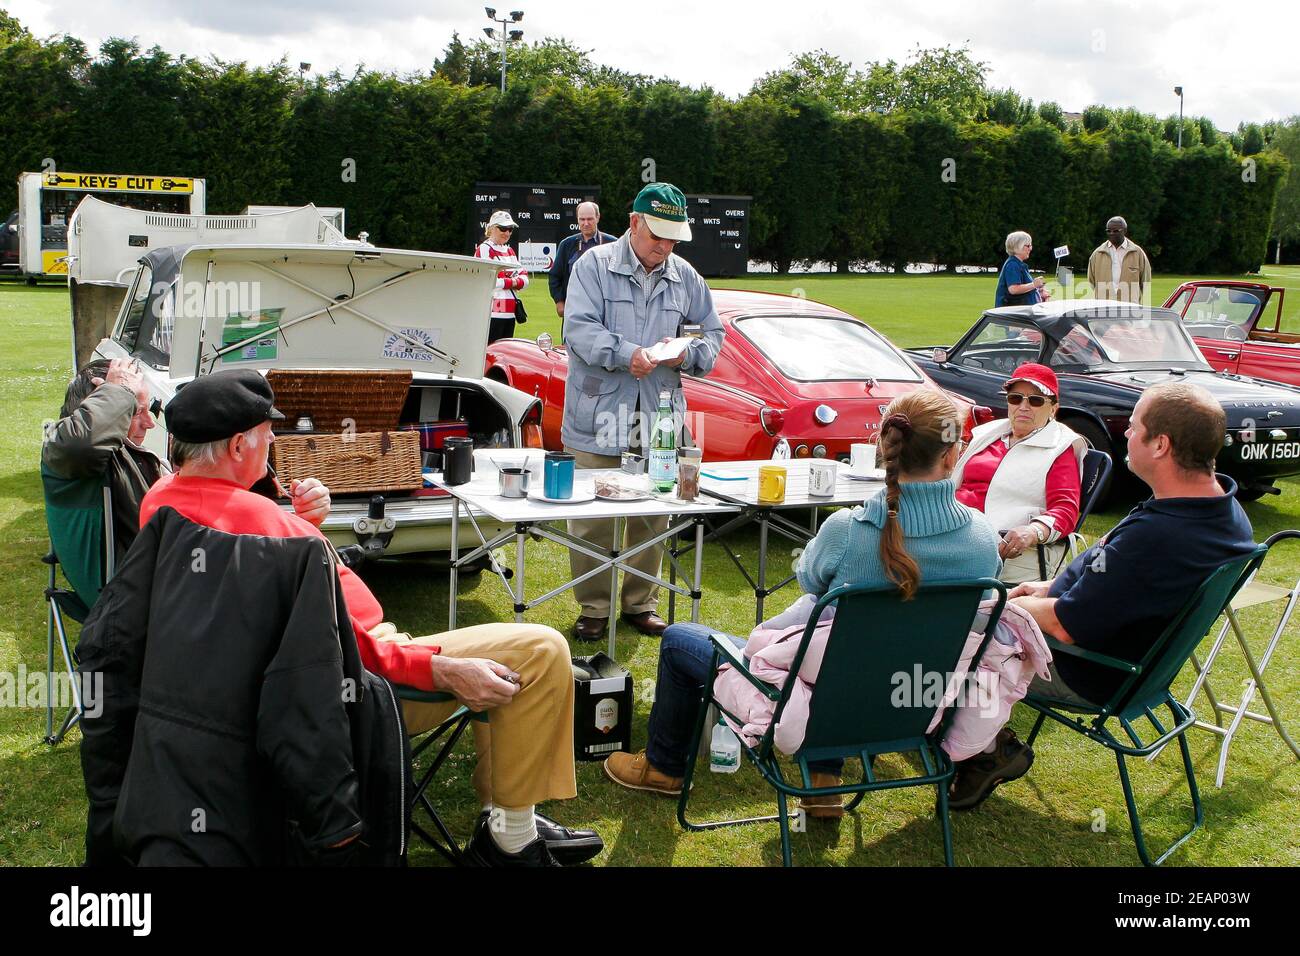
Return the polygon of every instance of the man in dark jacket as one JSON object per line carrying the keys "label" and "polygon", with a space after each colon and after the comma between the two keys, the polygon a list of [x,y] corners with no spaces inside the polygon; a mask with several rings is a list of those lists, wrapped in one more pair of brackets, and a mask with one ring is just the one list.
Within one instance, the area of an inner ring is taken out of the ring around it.
{"label": "man in dark jacket", "polygon": [[600,209],[595,202],[588,201],[579,204],[576,210],[578,232],[567,237],[559,243],[549,275],[549,288],[558,315],[563,317],[569,277],[574,263],[589,249],[603,244],[617,242],[617,237],[599,230]]}
{"label": "man in dark jacket", "polygon": [[88,797],[87,860],[88,865],[280,865],[297,862],[345,862],[362,827],[340,642],[351,629],[327,544],[319,539],[230,535],[195,524],[171,509],[163,509],[146,525],[87,620],[78,646],[81,673],[103,675],[100,713],[83,718],[82,767]]}

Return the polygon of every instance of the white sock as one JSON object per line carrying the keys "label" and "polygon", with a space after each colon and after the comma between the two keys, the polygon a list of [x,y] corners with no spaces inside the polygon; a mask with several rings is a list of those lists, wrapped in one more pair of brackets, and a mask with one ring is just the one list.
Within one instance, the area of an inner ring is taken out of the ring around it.
{"label": "white sock", "polygon": [[489,818],[489,833],[496,846],[504,852],[516,855],[525,847],[539,838],[533,806],[519,809],[513,809],[497,806],[492,809]]}

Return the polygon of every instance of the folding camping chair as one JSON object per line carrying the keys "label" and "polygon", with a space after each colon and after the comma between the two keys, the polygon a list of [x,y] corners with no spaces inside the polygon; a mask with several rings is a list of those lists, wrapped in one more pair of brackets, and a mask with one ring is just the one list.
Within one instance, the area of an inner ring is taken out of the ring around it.
{"label": "folding camping chair", "polygon": [[[1069,546],[1066,564],[1086,549],[1086,541],[1078,530],[1100,501],[1101,497],[1108,485],[1113,466],[1110,456],[1105,452],[1090,448],[1085,454],[1081,478],[1080,510],[1074,531],[1068,536]],[[1060,565],[1049,573],[1046,561],[1046,551],[1042,545],[1037,545],[1037,554],[1041,580],[1048,580],[1061,570]]]}
{"label": "folding camping chair", "polygon": [[[1199,586],[1189,601],[1139,661],[1129,661],[1046,638],[1053,654],[1069,654],[1127,675],[1109,701],[1099,706],[1074,706],[1031,692],[1022,702],[1040,712],[1026,743],[1031,746],[1048,717],[1114,752],[1139,859],[1147,866],[1160,865],[1202,825],[1204,816],[1185,733],[1195,722],[1195,716],[1170,693],[1170,685],[1208,630],[1264,559],[1268,547],[1260,545],[1248,556],[1219,567]],[[1194,824],[1153,860],[1147,849],[1126,764],[1126,757],[1147,757],[1177,738],[1193,808]],[[1160,736],[1145,744],[1131,724],[1140,717],[1146,717]],[[1167,706],[1173,725],[1167,730],[1156,716],[1155,707]],[[1107,724],[1116,721],[1130,742],[1118,740]],[[1087,723],[1082,715],[1092,716]]]}
{"label": "folding camping chair", "polygon": [[[921,587],[913,601],[902,601],[896,588],[839,587],[823,596],[814,607],[789,672],[798,673],[824,606],[838,602],[811,704],[803,745],[793,756],[801,778],[796,784],[785,779],[774,746],[774,733],[797,681],[788,680],[782,690],[751,674],[737,650],[723,637],[714,634],[713,672],[722,663],[733,667],[777,706],[770,727],[755,748],[742,743],[742,749],[777,793],[778,815],[692,824],[686,816],[695,766],[709,706],[716,706],[737,724],[744,723],[715,702],[712,680],[704,688],[679,801],[678,820],[685,829],[694,831],[776,820],[780,827],[783,865],[792,865],[787,797],[855,794],[847,809],[853,811],[867,792],[913,786],[935,786],[946,865],[954,865],[947,793],[955,766],[939,744],[957,706],[949,706],[935,732],[926,731],[939,705],[915,687],[911,706],[894,706],[898,675],[939,675],[950,688],[984,593],[995,590],[998,596],[966,673],[974,674],[1003,609],[1007,591],[1001,582],[987,578]],[[864,776],[860,782],[831,787],[812,787],[808,761],[860,757]],[[918,752],[924,773],[897,779],[878,779],[871,763],[876,754]]]}
{"label": "folding camping chair", "polygon": [[[84,712],[75,652],[68,637],[65,617],[82,624],[106,582],[113,575],[114,549],[112,495],[106,480],[98,486],[82,480],[61,479],[41,466],[41,473],[50,550],[40,560],[49,567],[48,584],[44,591],[47,608],[47,691],[45,744],[57,745],[81,718]],[[56,638],[73,701],[56,731],[54,727],[54,712],[56,704],[55,658]],[[70,587],[60,587],[56,577],[60,567]]]}
{"label": "folding camping chair", "polygon": [[[435,727],[423,734],[423,738],[412,750],[411,758],[413,770],[418,760],[425,752],[437,748],[432,761],[419,776],[411,797],[411,827],[429,846],[454,865],[463,865],[463,853],[428,796],[428,788],[471,720],[487,722],[489,715],[460,706],[448,717]],[[451,694],[437,691],[425,691],[405,686],[396,686],[399,699],[423,703],[446,703],[455,699]],[[415,820],[416,809],[424,809],[437,835],[432,834]]]}
{"label": "folding camping chair", "polygon": [[[1271,725],[1296,758],[1300,760],[1300,749],[1287,732],[1262,676],[1270,662],[1300,597],[1300,579],[1289,589],[1254,581],[1257,574],[1253,572],[1225,610],[1225,620],[1203,665],[1193,652],[1190,659],[1197,675],[1184,705],[1190,711],[1198,694],[1203,690],[1212,709],[1214,724],[1197,719],[1195,726],[1222,736],[1216,772],[1216,787],[1222,788],[1230,748],[1235,735],[1245,719]],[[1238,703],[1233,705],[1222,702],[1209,683],[1210,672],[1224,644],[1229,628],[1233,631],[1251,674]],[[1261,658],[1256,661],[1237,616],[1238,611],[1283,601],[1287,603]],[[1269,550],[1279,541],[1300,538],[1300,531],[1286,530],[1271,535],[1263,545]],[[1263,715],[1249,709],[1257,691],[1269,713]],[[1223,726],[1222,715],[1231,715],[1228,727]],[[1153,761],[1158,751],[1147,758]]]}

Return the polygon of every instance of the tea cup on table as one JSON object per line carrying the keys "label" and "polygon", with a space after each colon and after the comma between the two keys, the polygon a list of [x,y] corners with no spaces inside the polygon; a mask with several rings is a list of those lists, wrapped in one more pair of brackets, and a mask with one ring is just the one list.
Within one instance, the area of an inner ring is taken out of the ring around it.
{"label": "tea cup on table", "polygon": [[876,469],[876,454],[877,448],[876,444],[860,443],[851,444],[850,470],[853,474],[864,475]]}

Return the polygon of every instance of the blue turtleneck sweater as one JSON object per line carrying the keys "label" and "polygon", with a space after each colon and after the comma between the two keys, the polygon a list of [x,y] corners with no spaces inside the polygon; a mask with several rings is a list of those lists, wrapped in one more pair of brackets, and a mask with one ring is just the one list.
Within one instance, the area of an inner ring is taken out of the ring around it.
{"label": "blue turtleneck sweater", "polygon": [[[899,516],[907,549],[919,566],[922,584],[998,575],[1001,565],[997,552],[998,538],[984,516],[955,500],[955,485],[951,479],[932,482],[900,483]],[[797,570],[798,582],[805,592],[818,596],[842,585],[890,585],[880,559],[879,543],[887,512],[884,490],[859,507],[841,510],[828,518],[802,555]]]}

